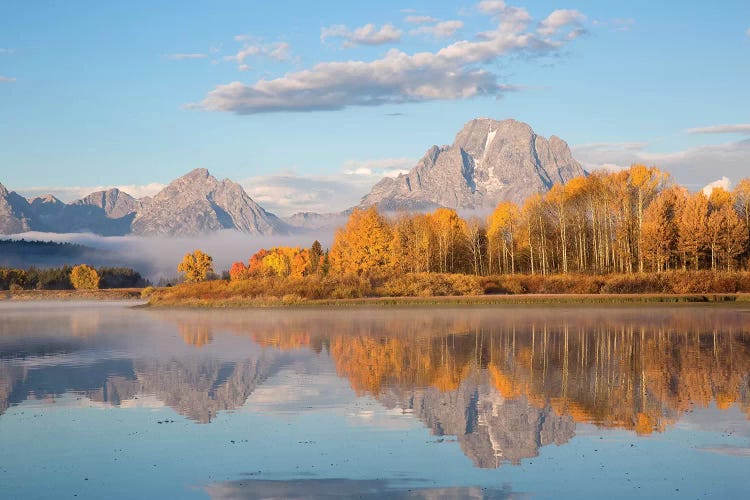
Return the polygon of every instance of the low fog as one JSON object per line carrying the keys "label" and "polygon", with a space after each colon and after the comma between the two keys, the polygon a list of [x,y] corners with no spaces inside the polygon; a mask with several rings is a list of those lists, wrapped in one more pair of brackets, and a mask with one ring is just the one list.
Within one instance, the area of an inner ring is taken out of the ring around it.
{"label": "low fog", "polygon": [[[199,248],[213,257],[215,270],[219,275],[223,270],[228,270],[233,262],[246,261],[261,248],[269,248],[279,246],[308,247],[317,239],[324,248],[329,248],[333,238],[333,229],[323,229],[286,236],[266,236],[250,235],[231,230],[226,230],[195,237],[153,237],[133,236],[105,237],[88,233],[61,233],[29,232],[7,236],[3,239],[36,241],[68,242],[92,248],[97,251],[86,263],[98,266],[118,266],[131,267],[155,283],[161,278],[172,278],[178,275],[176,267],[186,253]],[[69,262],[61,262],[59,257],[51,257],[48,262],[40,262],[38,258],[33,261],[14,263],[15,267],[26,267],[33,265],[40,267],[52,267],[64,264],[79,264],[75,259]]]}

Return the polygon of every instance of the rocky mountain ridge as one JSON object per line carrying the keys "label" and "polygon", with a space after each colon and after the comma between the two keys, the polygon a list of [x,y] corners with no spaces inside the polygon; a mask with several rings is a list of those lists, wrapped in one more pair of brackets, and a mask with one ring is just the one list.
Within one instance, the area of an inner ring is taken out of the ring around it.
{"label": "rocky mountain ridge", "polygon": [[547,192],[555,183],[564,183],[574,177],[585,175],[584,169],[573,157],[567,143],[554,135],[547,139],[536,134],[528,124],[511,119],[499,121],[485,118],[469,121],[456,136],[452,146],[432,146],[409,173],[393,178],[385,178],[376,184],[360,203],[360,208],[376,205],[385,210],[429,210],[439,207],[476,210],[491,210],[500,201],[507,200],[521,203],[531,194]]}
{"label": "rocky mountain ridge", "polygon": [[34,231],[58,233],[89,232],[106,236],[133,234],[148,236],[196,236],[224,229],[236,230],[248,234],[287,234],[291,229],[289,225],[257,204],[240,185],[227,179],[219,181],[205,169],[196,169],[172,182],[155,196],[138,200],[117,188],[96,192],[70,203],[64,203],[50,194],[28,199],[8,190],[0,183],[0,234],[10,234]]}

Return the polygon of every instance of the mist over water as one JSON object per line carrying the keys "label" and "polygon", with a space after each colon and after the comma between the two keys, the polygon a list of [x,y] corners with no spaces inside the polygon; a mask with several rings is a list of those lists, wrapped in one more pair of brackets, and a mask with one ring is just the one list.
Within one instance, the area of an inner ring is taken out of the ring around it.
{"label": "mist over water", "polygon": [[88,233],[57,233],[29,232],[7,236],[7,239],[19,239],[73,243],[92,248],[102,253],[85,256],[87,262],[69,261],[62,262],[59,258],[24,260],[22,256],[20,262],[14,262],[15,267],[26,267],[33,265],[40,267],[55,267],[65,264],[72,265],[82,263],[92,264],[96,266],[118,266],[131,267],[147,278],[155,282],[162,277],[169,278],[177,276],[176,267],[186,253],[200,249],[213,257],[215,271],[219,273],[230,268],[232,263],[238,261],[246,262],[258,249],[278,246],[309,247],[316,239],[327,249],[333,240],[333,229],[322,229],[290,235],[280,235],[268,236],[250,235],[230,230],[226,230],[196,237],[146,237],[133,235],[106,237]]}

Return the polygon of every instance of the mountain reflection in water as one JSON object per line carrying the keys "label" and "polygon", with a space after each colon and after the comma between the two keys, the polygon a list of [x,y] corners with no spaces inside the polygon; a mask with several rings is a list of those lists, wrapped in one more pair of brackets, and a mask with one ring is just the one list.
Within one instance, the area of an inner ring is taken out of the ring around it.
{"label": "mountain reflection in water", "polygon": [[464,454],[479,468],[492,468],[537,456],[541,446],[565,443],[574,436],[577,422],[630,430],[642,435],[666,430],[694,406],[738,407],[747,415],[750,410],[750,314],[737,308],[709,307],[555,307],[361,309],[357,310],[199,311],[122,311],[61,309],[34,319],[26,308],[5,311],[0,326],[0,416],[10,406],[31,399],[49,399],[73,392],[94,401],[116,406],[149,395],[196,422],[209,423],[221,411],[238,409],[270,377],[294,363],[303,365],[313,358],[328,360],[358,395],[373,397],[387,408],[415,415],[435,435],[457,440]]}

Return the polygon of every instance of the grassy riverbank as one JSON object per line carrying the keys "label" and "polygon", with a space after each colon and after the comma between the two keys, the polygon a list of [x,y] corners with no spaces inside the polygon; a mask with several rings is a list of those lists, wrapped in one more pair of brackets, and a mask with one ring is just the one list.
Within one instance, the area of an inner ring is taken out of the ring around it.
{"label": "grassy riverbank", "polygon": [[442,274],[409,274],[393,278],[380,279],[352,277],[338,278],[311,276],[295,278],[260,277],[247,280],[225,281],[213,281],[195,284],[184,284],[168,288],[145,290],[151,307],[275,307],[295,305],[334,306],[385,305],[516,304],[545,303],[634,303],[725,302],[750,301],[750,274],[706,271],[666,273],[660,274],[594,276],[590,275],[539,276],[519,275],[488,277]]}
{"label": "grassy riverbank", "polygon": [[147,303],[151,307],[172,308],[176,307],[199,308],[265,308],[299,306],[321,307],[398,306],[441,306],[464,305],[583,304],[602,304],[715,303],[727,303],[746,302],[750,307],[750,294],[661,294],[524,294],[520,295],[443,296],[437,297],[374,297],[354,299],[330,299],[296,300],[271,298],[261,299],[246,299],[239,297],[219,300],[198,298],[174,300],[154,297]]}

